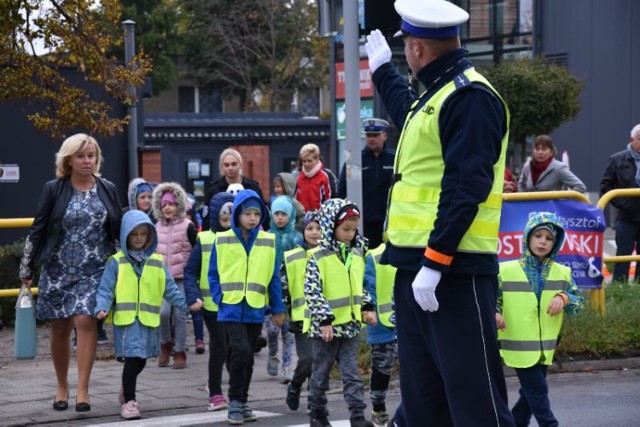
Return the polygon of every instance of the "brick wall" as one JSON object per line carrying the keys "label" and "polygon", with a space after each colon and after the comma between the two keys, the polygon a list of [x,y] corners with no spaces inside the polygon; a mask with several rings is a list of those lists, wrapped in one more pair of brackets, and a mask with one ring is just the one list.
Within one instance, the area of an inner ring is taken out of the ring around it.
{"label": "brick wall", "polygon": [[263,197],[269,201],[271,187],[271,183],[269,169],[269,149],[268,145],[245,145],[241,146],[229,146],[239,151],[243,160],[243,175],[258,182],[263,193]]}
{"label": "brick wall", "polygon": [[155,149],[151,150],[147,150],[139,151],[139,168],[140,174],[146,181],[159,183],[162,182],[161,152],[161,149]]}

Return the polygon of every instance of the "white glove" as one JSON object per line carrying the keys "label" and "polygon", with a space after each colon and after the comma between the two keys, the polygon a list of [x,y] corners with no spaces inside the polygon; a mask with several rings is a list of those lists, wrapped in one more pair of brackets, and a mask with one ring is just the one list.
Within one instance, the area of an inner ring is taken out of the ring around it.
{"label": "white glove", "polygon": [[382,65],[390,61],[392,56],[391,50],[380,30],[373,30],[366,38],[365,48],[369,61],[369,67],[372,73]]}
{"label": "white glove", "polygon": [[414,297],[416,301],[424,311],[428,311],[433,312],[438,310],[439,304],[436,298],[435,293],[436,288],[441,278],[442,272],[423,266],[416,276],[412,284]]}

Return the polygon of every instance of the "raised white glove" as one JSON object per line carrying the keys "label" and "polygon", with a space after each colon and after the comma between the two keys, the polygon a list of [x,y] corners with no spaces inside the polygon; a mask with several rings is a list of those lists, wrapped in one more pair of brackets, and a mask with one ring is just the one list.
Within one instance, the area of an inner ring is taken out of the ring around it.
{"label": "raised white glove", "polygon": [[373,30],[366,38],[365,48],[369,61],[369,67],[372,73],[382,65],[390,61],[392,56],[392,52],[385,38],[380,30]]}
{"label": "raised white glove", "polygon": [[423,310],[433,312],[438,310],[439,304],[436,298],[435,293],[436,288],[441,278],[442,272],[423,266],[417,274],[412,284],[414,298]]}

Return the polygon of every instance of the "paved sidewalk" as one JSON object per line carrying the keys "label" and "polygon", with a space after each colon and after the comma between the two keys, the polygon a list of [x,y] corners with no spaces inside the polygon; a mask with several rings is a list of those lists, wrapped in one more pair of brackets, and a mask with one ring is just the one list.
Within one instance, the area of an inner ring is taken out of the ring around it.
{"label": "paved sidewalk", "polygon": [[[121,380],[122,364],[115,361],[111,344],[99,345],[98,356],[92,372],[90,390],[92,411],[81,414],[74,412],[76,375],[75,357],[72,356],[69,375],[70,391],[69,410],[60,412],[52,410],[52,403],[56,389],[56,383],[49,350],[49,328],[38,328],[38,356],[32,360],[20,361],[14,359],[14,332],[12,328],[0,331],[0,426],[20,426],[40,424],[97,424],[118,419],[120,410],[118,396]],[[189,334],[188,369],[157,368],[156,359],[150,359],[138,379],[137,397],[141,404],[141,411],[145,419],[169,415],[200,414],[200,420],[207,412],[208,394],[205,389],[207,378],[208,351],[201,355],[195,354],[191,324],[189,324]],[[287,412],[284,402],[287,387],[279,382],[277,377],[270,377],[266,372],[267,352],[265,348],[255,356],[254,373],[250,391],[249,404],[259,410],[261,403],[271,407],[274,402],[282,401],[282,411]],[[640,368],[640,358],[576,362],[564,362],[561,369],[566,372]],[[330,393],[341,393],[341,381],[332,380]],[[228,378],[225,370],[223,377],[223,391],[226,395]],[[220,420],[220,413],[210,413],[211,417]],[[505,369],[506,375],[514,375],[510,369]],[[394,380],[391,388],[396,388],[399,384]],[[111,332],[107,325],[109,337]]]}
{"label": "paved sidewalk", "polygon": [[[49,349],[49,327],[38,328],[38,353],[34,360],[14,360],[14,330],[8,328],[0,331],[0,425],[9,426],[60,423],[82,420],[92,423],[99,423],[108,418],[119,416],[120,410],[118,399],[123,365],[113,359],[113,348],[111,344],[99,345],[97,358],[92,371],[90,389],[92,411],[81,414],[74,411],[77,373],[74,354],[72,354],[69,375],[70,388],[69,409],[65,411],[54,411],[52,405],[56,390],[56,382]],[[208,393],[205,388],[208,374],[207,368],[209,353],[207,338],[207,351],[200,355],[195,353],[192,325],[189,324],[189,349],[187,356],[188,368],[180,370],[157,367],[156,359],[149,359],[145,368],[138,378],[137,395],[143,417],[147,418],[162,413],[205,413],[208,402]],[[267,353],[266,348],[255,356],[254,373],[250,391],[250,403],[282,398],[284,408],[285,385],[279,383],[279,377],[271,377],[266,373]],[[228,378],[226,370],[223,375],[223,391],[226,395]],[[111,337],[111,327],[106,325],[107,334]]]}

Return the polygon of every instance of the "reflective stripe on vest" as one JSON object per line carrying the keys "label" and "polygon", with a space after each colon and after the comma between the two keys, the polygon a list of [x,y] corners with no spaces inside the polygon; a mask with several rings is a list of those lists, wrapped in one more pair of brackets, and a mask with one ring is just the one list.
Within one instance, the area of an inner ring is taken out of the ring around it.
{"label": "reflective stripe on vest", "polygon": [[291,303],[291,320],[301,322],[303,326],[302,331],[304,334],[308,331],[310,324],[310,313],[305,300],[304,291],[304,287],[307,258],[307,252],[301,247],[297,247],[284,253],[284,258],[285,270],[287,275],[288,287]]}
{"label": "reflective stripe on vest", "polygon": [[228,230],[216,234],[217,262],[221,289],[223,294],[222,301],[227,304],[238,304],[245,298],[250,307],[257,308],[263,308],[268,302],[267,288],[274,274],[275,262],[275,235],[260,230],[248,256],[243,245],[232,230]]}
{"label": "reflective stripe on vest", "polygon": [[[444,172],[444,165],[438,120],[441,109],[447,99],[459,88],[475,82],[483,85],[501,100],[506,113],[507,127],[509,122],[509,113],[506,104],[485,78],[470,67],[436,92],[416,114],[411,111],[407,116],[398,146],[394,168],[394,175],[400,177],[392,186],[390,191],[385,236],[394,246],[405,247],[426,248],[436,218],[441,189],[441,182]],[[460,241],[457,251],[462,252],[496,253],[502,201],[502,191],[506,151],[509,131],[503,136],[500,157],[493,167],[494,178],[492,188],[487,200],[479,204],[479,209],[474,220]],[[412,109],[416,107],[419,101],[416,101]]]}
{"label": "reflective stripe on vest", "polygon": [[374,262],[376,276],[375,280],[376,296],[376,303],[378,315],[378,320],[382,325],[393,328],[393,325],[390,319],[393,313],[393,291],[396,271],[397,269],[390,265],[381,265],[379,262],[381,256],[385,249],[386,245],[384,243],[369,252]]}
{"label": "reflective stripe on vest", "polygon": [[315,248],[309,254],[314,257],[318,264],[319,274],[323,284],[323,294],[327,300],[334,316],[333,325],[345,324],[353,320],[362,322],[361,311],[364,275],[364,258],[361,251],[352,249],[351,253],[352,257],[351,265],[348,271],[345,265],[333,251],[327,249]]}
{"label": "reflective stripe on vest", "polygon": [[161,255],[155,253],[150,256],[144,265],[139,279],[130,262],[121,250],[112,257],[118,261],[118,272],[115,290],[115,302],[113,324],[122,326],[132,324],[137,317],[143,325],[150,327],[158,327],[160,323],[160,310],[165,287],[166,276]]}
{"label": "reflective stripe on vest", "polygon": [[208,276],[210,259],[211,257],[211,251],[216,238],[216,234],[210,230],[204,231],[198,234],[198,238],[201,244],[201,267],[199,285],[200,292],[203,298],[204,308],[209,311],[214,312],[218,312],[218,306],[214,303],[212,299]]}
{"label": "reflective stripe on vest", "polygon": [[506,329],[497,331],[500,344],[500,352],[506,365],[515,368],[527,368],[539,363],[547,365],[552,364],[558,336],[562,325],[563,311],[554,317],[547,315],[547,308],[552,299],[560,292],[567,290],[571,281],[571,269],[555,262],[551,265],[547,281],[539,302],[518,260],[500,263],[500,274],[502,282],[503,296],[502,315],[506,324]]}

